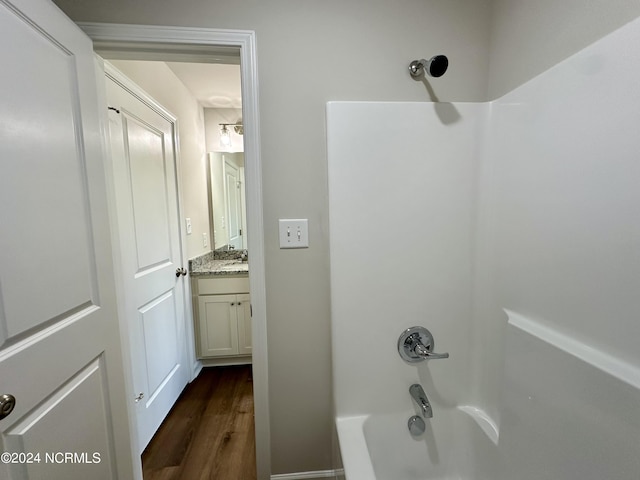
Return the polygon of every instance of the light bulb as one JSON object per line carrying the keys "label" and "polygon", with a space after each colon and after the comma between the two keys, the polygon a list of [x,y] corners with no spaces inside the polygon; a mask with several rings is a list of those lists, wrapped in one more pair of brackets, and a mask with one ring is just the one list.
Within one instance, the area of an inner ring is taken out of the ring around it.
{"label": "light bulb", "polygon": [[228,130],[226,125],[223,125],[220,132],[220,143],[221,147],[223,147],[227,148],[231,146],[231,139],[229,130]]}

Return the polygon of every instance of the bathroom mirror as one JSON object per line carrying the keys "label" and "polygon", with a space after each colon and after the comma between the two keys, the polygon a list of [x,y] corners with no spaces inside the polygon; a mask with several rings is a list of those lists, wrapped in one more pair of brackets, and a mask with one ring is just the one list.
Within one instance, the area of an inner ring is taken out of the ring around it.
{"label": "bathroom mirror", "polygon": [[210,221],[212,228],[211,236],[215,250],[246,249],[246,216],[244,178],[244,152],[210,152],[209,157],[209,199]]}

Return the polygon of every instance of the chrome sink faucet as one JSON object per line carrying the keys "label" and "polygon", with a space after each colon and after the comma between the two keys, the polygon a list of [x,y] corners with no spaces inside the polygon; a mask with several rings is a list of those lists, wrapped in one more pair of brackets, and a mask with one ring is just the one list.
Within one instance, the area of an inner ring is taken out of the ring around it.
{"label": "chrome sink faucet", "polygon": [[431,405],[421,385],[419,384],[413,384],[409,389],[411,396],[421,409],[422,413],[425,418],[432,418],[433,414]]}

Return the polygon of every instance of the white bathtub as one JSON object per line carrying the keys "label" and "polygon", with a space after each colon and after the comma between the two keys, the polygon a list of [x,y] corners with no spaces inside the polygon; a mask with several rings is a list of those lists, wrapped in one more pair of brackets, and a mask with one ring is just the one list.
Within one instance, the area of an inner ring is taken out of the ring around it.
{"label": "white bathtub", "polygon": [[[347,480],[640,480],[640,328],[638,232],[638,138],[630,126],[638,124],[639,83],[640,55],[632,46],[640,43],[640,21],[636,19],[494,102],[436,104],[368,102],[334,102],[327,105],[327,138],[330,236],[332,379],[340,449]],[[450,352],[449,358],[408,365],[398,354],[398,335],[415,324],[429,328],[435,339],[435,352]],[[407,389],[414,383],[421,384],[433,407],[433,419],[426,421],[428,429],[418,440],[410,436],[406,423],[416,407]],[[475,420],[473,409],[455,408],[466,402],[481,405],[499,420],[500,440],[497,447]]]}
{"label": "white bathtub", "polygon": [[[336,422],[341,456],[347,480],[640,480],[640,371],[634,366],[572,339],[514,312],[508,311],[509,321],[507,328],[503,390],[500,403],[501,411],[499,439],[495,424],[480,410],[467,406],[452,408],[433,400],[433,418],[426,420],[426,431],[418,437],[411,437],[406,423],[416,410],[408,408],[395,413],[337,417]],[[427,393],[435,389],[430,384]]]}
{"label": "white bathtub", "polygon": [[336,424],[346,480],[489,480],[494,478],[497,434],[494,428],[477,410],[467,407],[434,411],[433,419],[425,419],[426,431],[418,437],[413,437],[408,430],[407,421],[416,412],[410,411],[380,415],[366,415],[336,418]]}

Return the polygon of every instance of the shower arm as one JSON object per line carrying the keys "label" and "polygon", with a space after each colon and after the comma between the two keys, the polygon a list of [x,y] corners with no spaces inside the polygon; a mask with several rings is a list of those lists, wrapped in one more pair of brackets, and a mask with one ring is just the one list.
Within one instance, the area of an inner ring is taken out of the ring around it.
{"label": "shower arm", "polygon": [[415,78],[416,77],[418,77],[424,73],[424,69],[428,62],[426,59],[422,59],[418,60],[415,60],[410,63],[409,68],[410,75]]}

